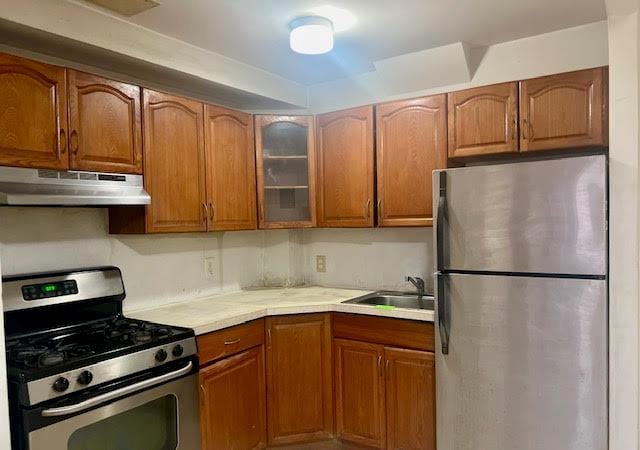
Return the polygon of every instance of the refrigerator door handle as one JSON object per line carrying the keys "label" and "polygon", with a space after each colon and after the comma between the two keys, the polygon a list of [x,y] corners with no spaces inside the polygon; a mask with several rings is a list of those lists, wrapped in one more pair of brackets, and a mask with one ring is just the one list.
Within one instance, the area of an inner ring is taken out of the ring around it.
{"label": "refrigerator door handle", "polygon": [[444,225],[446,206],[446,172],[439,172],[439,191],[437,211],[436,222],[436,271],[441,273],[444,269],[444,258],[445,254],[444,245],[445,245],[444,238]]}
{"label": "refrigerator door handle", "polygon": [[437,296],[438,323],[441,346],[441,351],[443,355],[448,355],[449,351],[450,320],[449,315],[450,310],[446,286],[446,275],[440,272],[436,272]]}

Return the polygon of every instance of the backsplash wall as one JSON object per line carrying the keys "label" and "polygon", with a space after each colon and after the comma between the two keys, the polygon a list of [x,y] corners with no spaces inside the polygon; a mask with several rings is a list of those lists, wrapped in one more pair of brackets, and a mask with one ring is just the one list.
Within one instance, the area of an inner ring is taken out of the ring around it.
{"label": "backsplash wall", "polygon": [[[432,292],[433,280],[433,257],[432,228],[374,228],[370,229],[305,229],[303,240],[306,281],[311,284],[324,286],[356,288],[403,290],[415,290],[413,286],[404,280],[406,276],[421,276],[425,281],[428,292]],[[326,272],[316,272],[316,255],[326,255]]]}
{"label": "backsplash wall", "polygon": [[[75,208],[0,208],[0,256],[4,275],[100,265],[115,265],[122,269],[127,291],[126,310],[138,309],[252,287],[312,284],[326,286],[359,288],[414,289],[403,280],[406,275],[422,276],[431,286],[432,260],[431,228],[383,229],[334,229],[282,230],[152,235],[108,235],[107,210]],[[327,271],[323,273],[316,272],[315,255],[326,255]],[[209,263],[212,275],[205,269],[205,258]]]}

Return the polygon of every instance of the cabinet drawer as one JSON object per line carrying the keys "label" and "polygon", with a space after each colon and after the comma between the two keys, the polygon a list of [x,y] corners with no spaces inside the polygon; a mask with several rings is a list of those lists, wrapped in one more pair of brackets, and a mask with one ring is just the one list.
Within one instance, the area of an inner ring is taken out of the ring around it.
{"label": "cabinet drawer", "polygon": [[435,339],[433,323],[381,317],[341,313],[334,313],[333,322],[333,337],[349,339],[394,346],[429,351],[435,351]]}
{"label": "cabinet drawer", "polygon": [[197,337],[198,352],[201,367],[211,362],[262,344],[264,343],[264,319],[261,319],[203,335]]}

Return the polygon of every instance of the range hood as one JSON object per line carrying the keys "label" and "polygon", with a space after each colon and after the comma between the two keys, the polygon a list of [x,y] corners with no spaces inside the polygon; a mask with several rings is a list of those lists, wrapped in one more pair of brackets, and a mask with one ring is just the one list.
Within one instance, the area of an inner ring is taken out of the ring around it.
{"label": "range hood", "polygon": [[139,175],[89,172],[77,171],[63,171],[6,167],[0,167],[0,205],[21,206],[84,206],[147,205],[152,200],[143,187],[143,177]]}

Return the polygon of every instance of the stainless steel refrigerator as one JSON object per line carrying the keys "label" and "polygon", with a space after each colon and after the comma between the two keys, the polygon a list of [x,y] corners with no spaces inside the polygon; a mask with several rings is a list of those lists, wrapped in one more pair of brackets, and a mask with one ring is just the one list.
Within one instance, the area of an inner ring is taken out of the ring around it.
{"label": "stainless steel refrigerator", "polygon": [[435,279],[436,302],[437,450],[605,450],[608,445],[608,350],[607,161],[604,154],[578,157],[452,169],[433,172],[434,191],[436,272]]}

